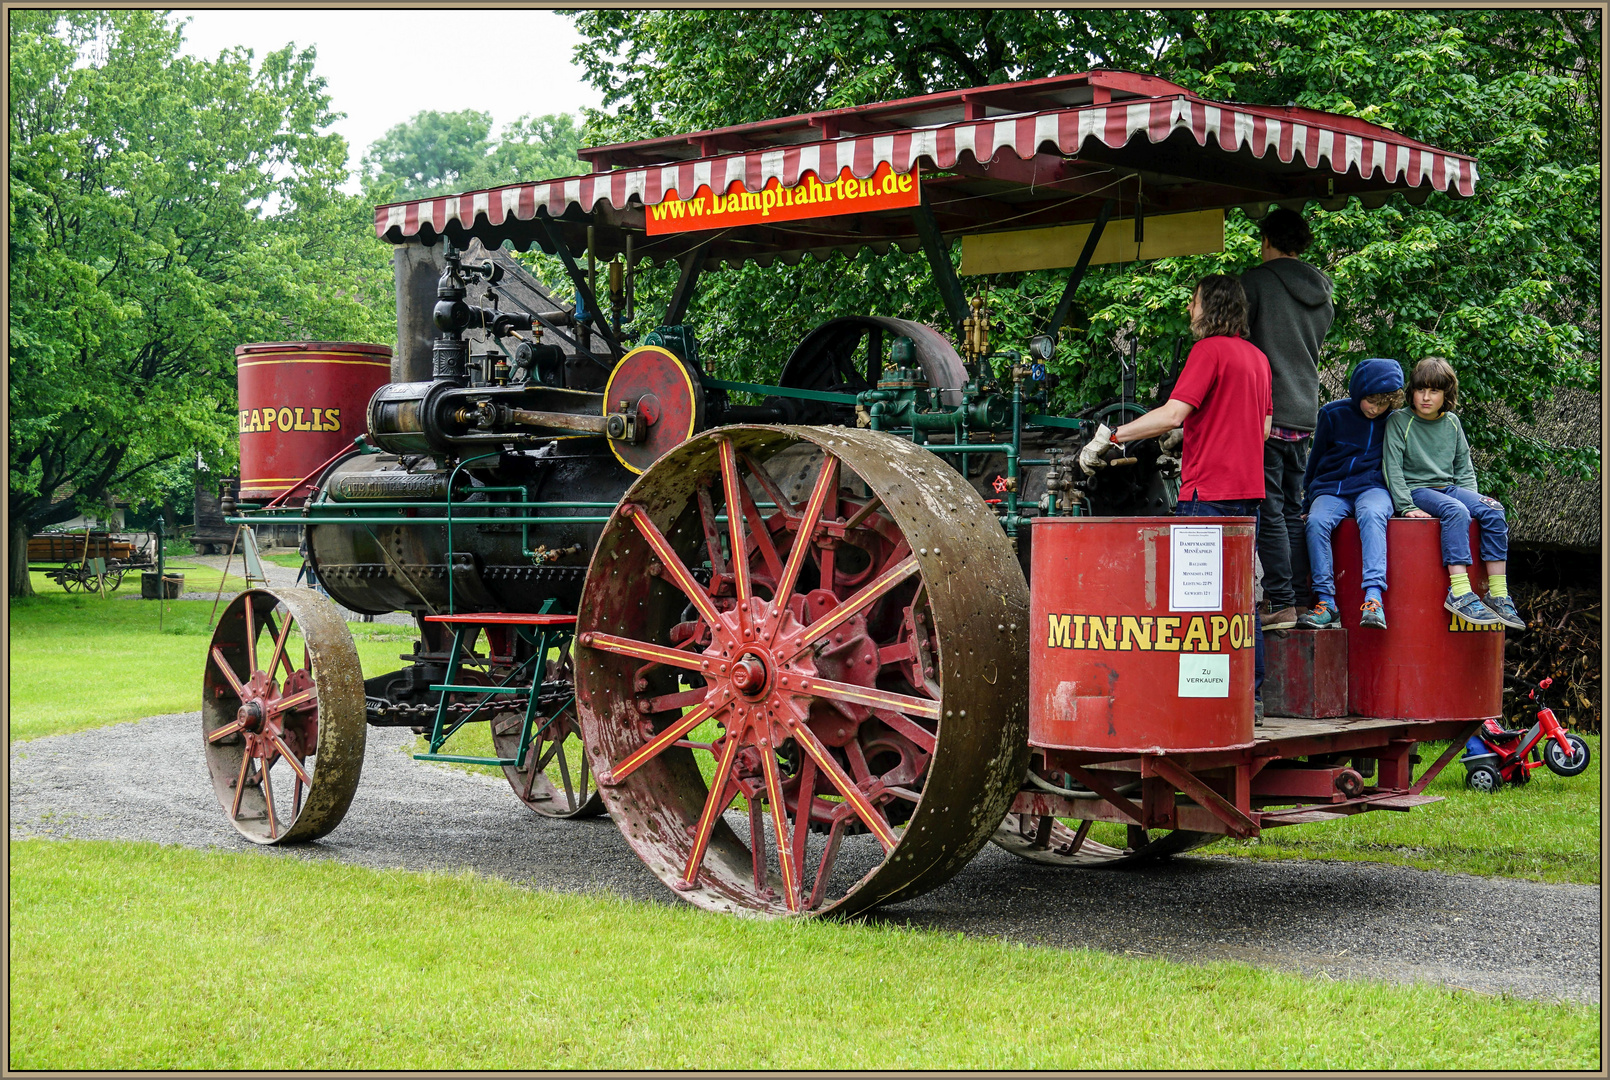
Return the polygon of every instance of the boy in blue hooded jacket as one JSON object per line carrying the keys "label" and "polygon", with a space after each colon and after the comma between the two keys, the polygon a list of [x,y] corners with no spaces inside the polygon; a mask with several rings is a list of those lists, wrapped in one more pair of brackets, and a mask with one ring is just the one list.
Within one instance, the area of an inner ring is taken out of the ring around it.
{"label": "boy in blue hooded jacket", "polygon": [[1329,403],[1320,409],[1304,480],[1305,527],[1316,605],[1297,622],[1300,627],[1317,628],[1340,625],[1335,593],[1331,536],[1336,526],[1351,514],[1358,522],[1362,551],[1362,580],[1366,598],[1361,611],[1360,627],[1386,628],[1382,603],[1386,580],[1386,528],[1394,509],[1382,468],[1382,453],[1389,415],[1404,402],[1404,373],[1395,359],[1367,359],[1360,362],[1349,381],[1350,397]]}

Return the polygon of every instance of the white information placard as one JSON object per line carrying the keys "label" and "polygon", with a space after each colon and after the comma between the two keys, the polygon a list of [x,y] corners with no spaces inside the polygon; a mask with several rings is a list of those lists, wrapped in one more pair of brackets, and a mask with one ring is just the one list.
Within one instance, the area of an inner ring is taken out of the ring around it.
{"label": "white information placard", "polygon": [[1178,696],[1182,698],[1227,698],[1229,694],[1229,655],[1224,652],[1192,655],[1182,654],[1179,658],[1179,677]]}
{"label": "white information placard", "polygon": [[1170,525],[1171,552],[1170,611],[1221,611],[1223,598],[1223,527],[1219,525],[1192,525]]}

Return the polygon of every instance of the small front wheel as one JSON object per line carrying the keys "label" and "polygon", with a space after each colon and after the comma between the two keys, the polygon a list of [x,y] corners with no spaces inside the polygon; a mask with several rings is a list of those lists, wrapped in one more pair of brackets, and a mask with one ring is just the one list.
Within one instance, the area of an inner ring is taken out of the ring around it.
{"label": "small front wheel", "polygon": [[1477,765],[1467,769],[1466,786],[1472,790],[1489,794],[1495,793],[1502,787],[1503,783],[1501,776],[1497,770],[1487,765]]}
{"label": "small front wheel", "polygon": [[1567,734],[1565,737],[1571,748],[1572,754],[1568,758],[1556,740],[1550,739],[1545,743],[1543,752],[1544,762],[1551,771],[1562,777],[1573,777],[1582,773],[1587,767],[1591,759],[1590,749],[1582,738],[1575,734]]}

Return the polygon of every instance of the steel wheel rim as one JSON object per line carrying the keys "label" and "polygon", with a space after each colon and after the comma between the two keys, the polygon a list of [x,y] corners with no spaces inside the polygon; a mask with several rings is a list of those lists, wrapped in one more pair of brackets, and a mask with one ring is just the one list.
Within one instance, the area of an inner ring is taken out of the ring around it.
{"label": "steel wheel rim", "polygon": [[[945,462],[892,435],[835,428],[738,428],[698,437],[662,458],[628,492],[595,552],[577,628],[577,693],[583,733],[609,809],[637,853],[661,879],[698,907],[766,915],[854,912],[919,894],[947,880],[991,836],[1026,764],[1027,587],[1004,535],[980,497]],[[768,465],[792,449],[826,456],[835,468],[816,467],[792,498]],[[735,502],[743,508],[737,528],[749,558],[728,564],[735,522],[713,523],[720,509]],[[836,872],[848,847],[860,851],[844,867],[872,866],[853,881]],[[700,757],[723,782],[714,797],[699,770]],[[706,720],[717,721],[708,743],[688,738]],[[702,583],[694,572],[707,556],[712,576]],[[726,812],[741,793],[751,810]],[[814,842],[803,817],[827,832]],[[760,511],[756,491],[780,508]],[[819,588],[830,565],[833,589]]]}
{"label": "steel wheel rim", "polygon": [[[361,770],[366,731],[362,676],[349,629],[331,603],[312,591],[252,589],[235,596],[220,618],[208,650],[203,687],[203,745],[215,792],[227,817],[242,836],[257,844],[286,844],[318,839],[339,824],[353,797]],[[293,650],[298,635],[304,648]]]}

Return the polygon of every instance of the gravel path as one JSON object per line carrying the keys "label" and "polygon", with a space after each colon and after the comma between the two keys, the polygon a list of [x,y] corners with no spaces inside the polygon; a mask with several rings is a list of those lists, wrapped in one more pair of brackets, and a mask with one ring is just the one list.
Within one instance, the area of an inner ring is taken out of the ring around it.
{"label": "gravel path", "polygon": [[[1316,976],[1434,983],[1534,999],[1600,1003],[1601,888],[1486,879],[1359,863],[1250,860],[1192,854],[1139,871],[1064,871],[1034,866],[989,845],[950,883],[929,895],[879,911],[879,919],[1055,947],[1087,946],[1115,953],[1194,961],[1228,959]],[[14,745],[10,754],[10,835],[154,841],[288,858],[333,859],[377,868],[472,869],[520,884],[564,891],[598,890],[655,903],[677,902],[633,855],[610,820],[548,822],[520,806],[503,781],[411,760],[404,751],[412,736],[404,729],[370,729],[362,784],[343,824],[318,844],[292,850],[256,848],[235,836],[214,799],[201,753],[198,712],[166,716]],[[860,837],[847,841],[844,857],[871,856],[851,850]]]}

